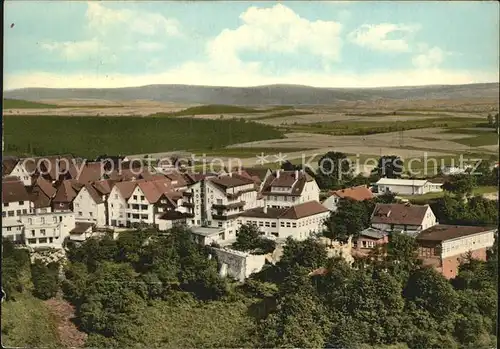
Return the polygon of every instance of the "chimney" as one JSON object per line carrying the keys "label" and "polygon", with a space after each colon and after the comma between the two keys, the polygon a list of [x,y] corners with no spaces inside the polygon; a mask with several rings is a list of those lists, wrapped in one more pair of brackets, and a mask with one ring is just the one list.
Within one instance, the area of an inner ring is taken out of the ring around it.
{"label": "chimney", "polygon": [[299,175],[299,171],[297,170],[295,170],[295,179],[297,180]]}
{"label": "chimney", "polygon": [[276,178],[279,179],[280,177],[280,172],[279,168],[276,172]]}
{"label": "chimney", "polygon": [[232,177],[232,172],[229,172],[229,177],[233,178]]}
{"label": "chimney", "polygon": [[264,204],[263,211],[266,215],[267,213],[267,204]]}

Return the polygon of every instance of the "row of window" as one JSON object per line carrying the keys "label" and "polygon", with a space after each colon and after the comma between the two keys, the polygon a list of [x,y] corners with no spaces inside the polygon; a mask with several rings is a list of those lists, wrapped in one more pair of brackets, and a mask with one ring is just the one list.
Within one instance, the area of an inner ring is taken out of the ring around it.
{"label": "row of window", "polygon": [[37,238],[30,238],[26,240],[28,240],[28,244],[36,244],[38,239],[38,243],[42,244],[43,243],[53,243],[54,239],[58,240],[60,238],[58,237],[54,237],[56,238],[50,237],[48,238],[41,238],[35,239]]}
{"label": "row of window", "polygon": [[294,196],[290,197],[286,196],[267,196],[266,199],[269,200],[273,200],[275,201],[282,200],[286,202],[287,201],[295,202],[296,201],[296,197]]}
{"label": "row of window", "polygon": [[[9,203],[7,202],[8,203],[3,203],[3,207],[9,207]],[[24,205],[24,201],[19,201],[18,204],[20,205]]]}
{"label": "row of window", "polygon": [[[46,220],[45,217],[40,217],[40,224],[46,224]],[[52,218],[52,222],[55,223],[57,223],[58,222],[58,218],[57,216],[53,216]],[[31,218],[28,219],[28,224],[31,225],[33,224],[33,219]],[[59,216],[59,222],[61,222],[62,220],[62,216]]]}
{"label": "row of window", "polygon": [[149,215],[145,214],[133,214],[127,213],[127,218],[138,219],[147,220],[149,219]]}
{"label": "row of window", "polygon": [[13,217],[17,215],[17,216],[24,215],[28,214],[28,210],[26,209],[21,209],[14,211],[15,210],[9,211],[2,211],[2,217]]}

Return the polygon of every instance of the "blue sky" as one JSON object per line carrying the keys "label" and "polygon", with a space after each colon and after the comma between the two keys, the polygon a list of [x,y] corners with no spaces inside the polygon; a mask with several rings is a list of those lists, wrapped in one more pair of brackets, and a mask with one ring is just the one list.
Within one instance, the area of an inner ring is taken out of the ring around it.
{"label": "blue sky", "polygon": [[499,32],[499,6],[497,2],[369,2],[328,1],[236,2],[129,2],[21,1],[7,0],[5,4],[4,89],[28,87],[114,87],[166,83],[229,86],[250,86],[279,83],[287,83],[326,87],[363,87],[498,82]]}

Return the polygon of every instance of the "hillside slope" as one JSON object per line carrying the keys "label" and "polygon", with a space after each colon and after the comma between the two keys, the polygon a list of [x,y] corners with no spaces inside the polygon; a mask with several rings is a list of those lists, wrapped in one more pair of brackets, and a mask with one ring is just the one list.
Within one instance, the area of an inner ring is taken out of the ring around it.
{"label": "hillside slope", "polygon": [[252,87],[223,87],[179,85],[153,85],[137,87],[98,89],[68,89],[30,88],[8,91],[4,91],[4,98],[21,99],[35,101],[51,99],[91,99],[117,101],[140,100],[147,100],[190,104],[194,103],[207,104],[223,104],[252,106],[257,105],[329,105],[341,100],[350,101],[365,101],[377,99],[456,99],[480,97],[497,98],[499,93],[499,83],[494,83],[483,84],[407,87],[377,88],[367,89],[327,88],[318,88],[294,85],[275,85]]}

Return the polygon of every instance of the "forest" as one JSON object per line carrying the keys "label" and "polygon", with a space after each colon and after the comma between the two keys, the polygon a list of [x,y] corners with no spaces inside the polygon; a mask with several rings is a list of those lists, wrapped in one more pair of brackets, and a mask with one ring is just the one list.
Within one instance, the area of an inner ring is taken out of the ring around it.
{"label": "forest", "polygon": [[[209,258],[211,248],[193,243],[188,228],[178,227],[166,233],[149,230],[137,230],[120,234],[119,238],[89,239],[79,246],[68,245],[67,263],[62,266],[62,277],[58,277],[56,265],[31,265],[26,252],[15,248],[9,241],[3,241],[2,281],[7,297],[6,302],[23,302],[27,293],[41,299],[62,297],[76,307],[75,322],[80,330],[88,334],[85,347],[219,347],[398,348],[490,348],[496,346],[497,296],[497,241],[485,261],[469,259],[461,265],[459,274],[454,280],[447,280],[432,268],[422,266],[416,256],[415,240],[407,235],[393,234],[388,245],[349,265],[341,258],[329,258],[323,245],[312,238],[301,242],[288,239],[281,260],[275,265],[269,265],[242,283],[219,277],[216,257]],[[2,320],[2,334],[8,338],[13,329],[5,328]],[[240,240],[241,249],[253,248],[245,243]]]}

